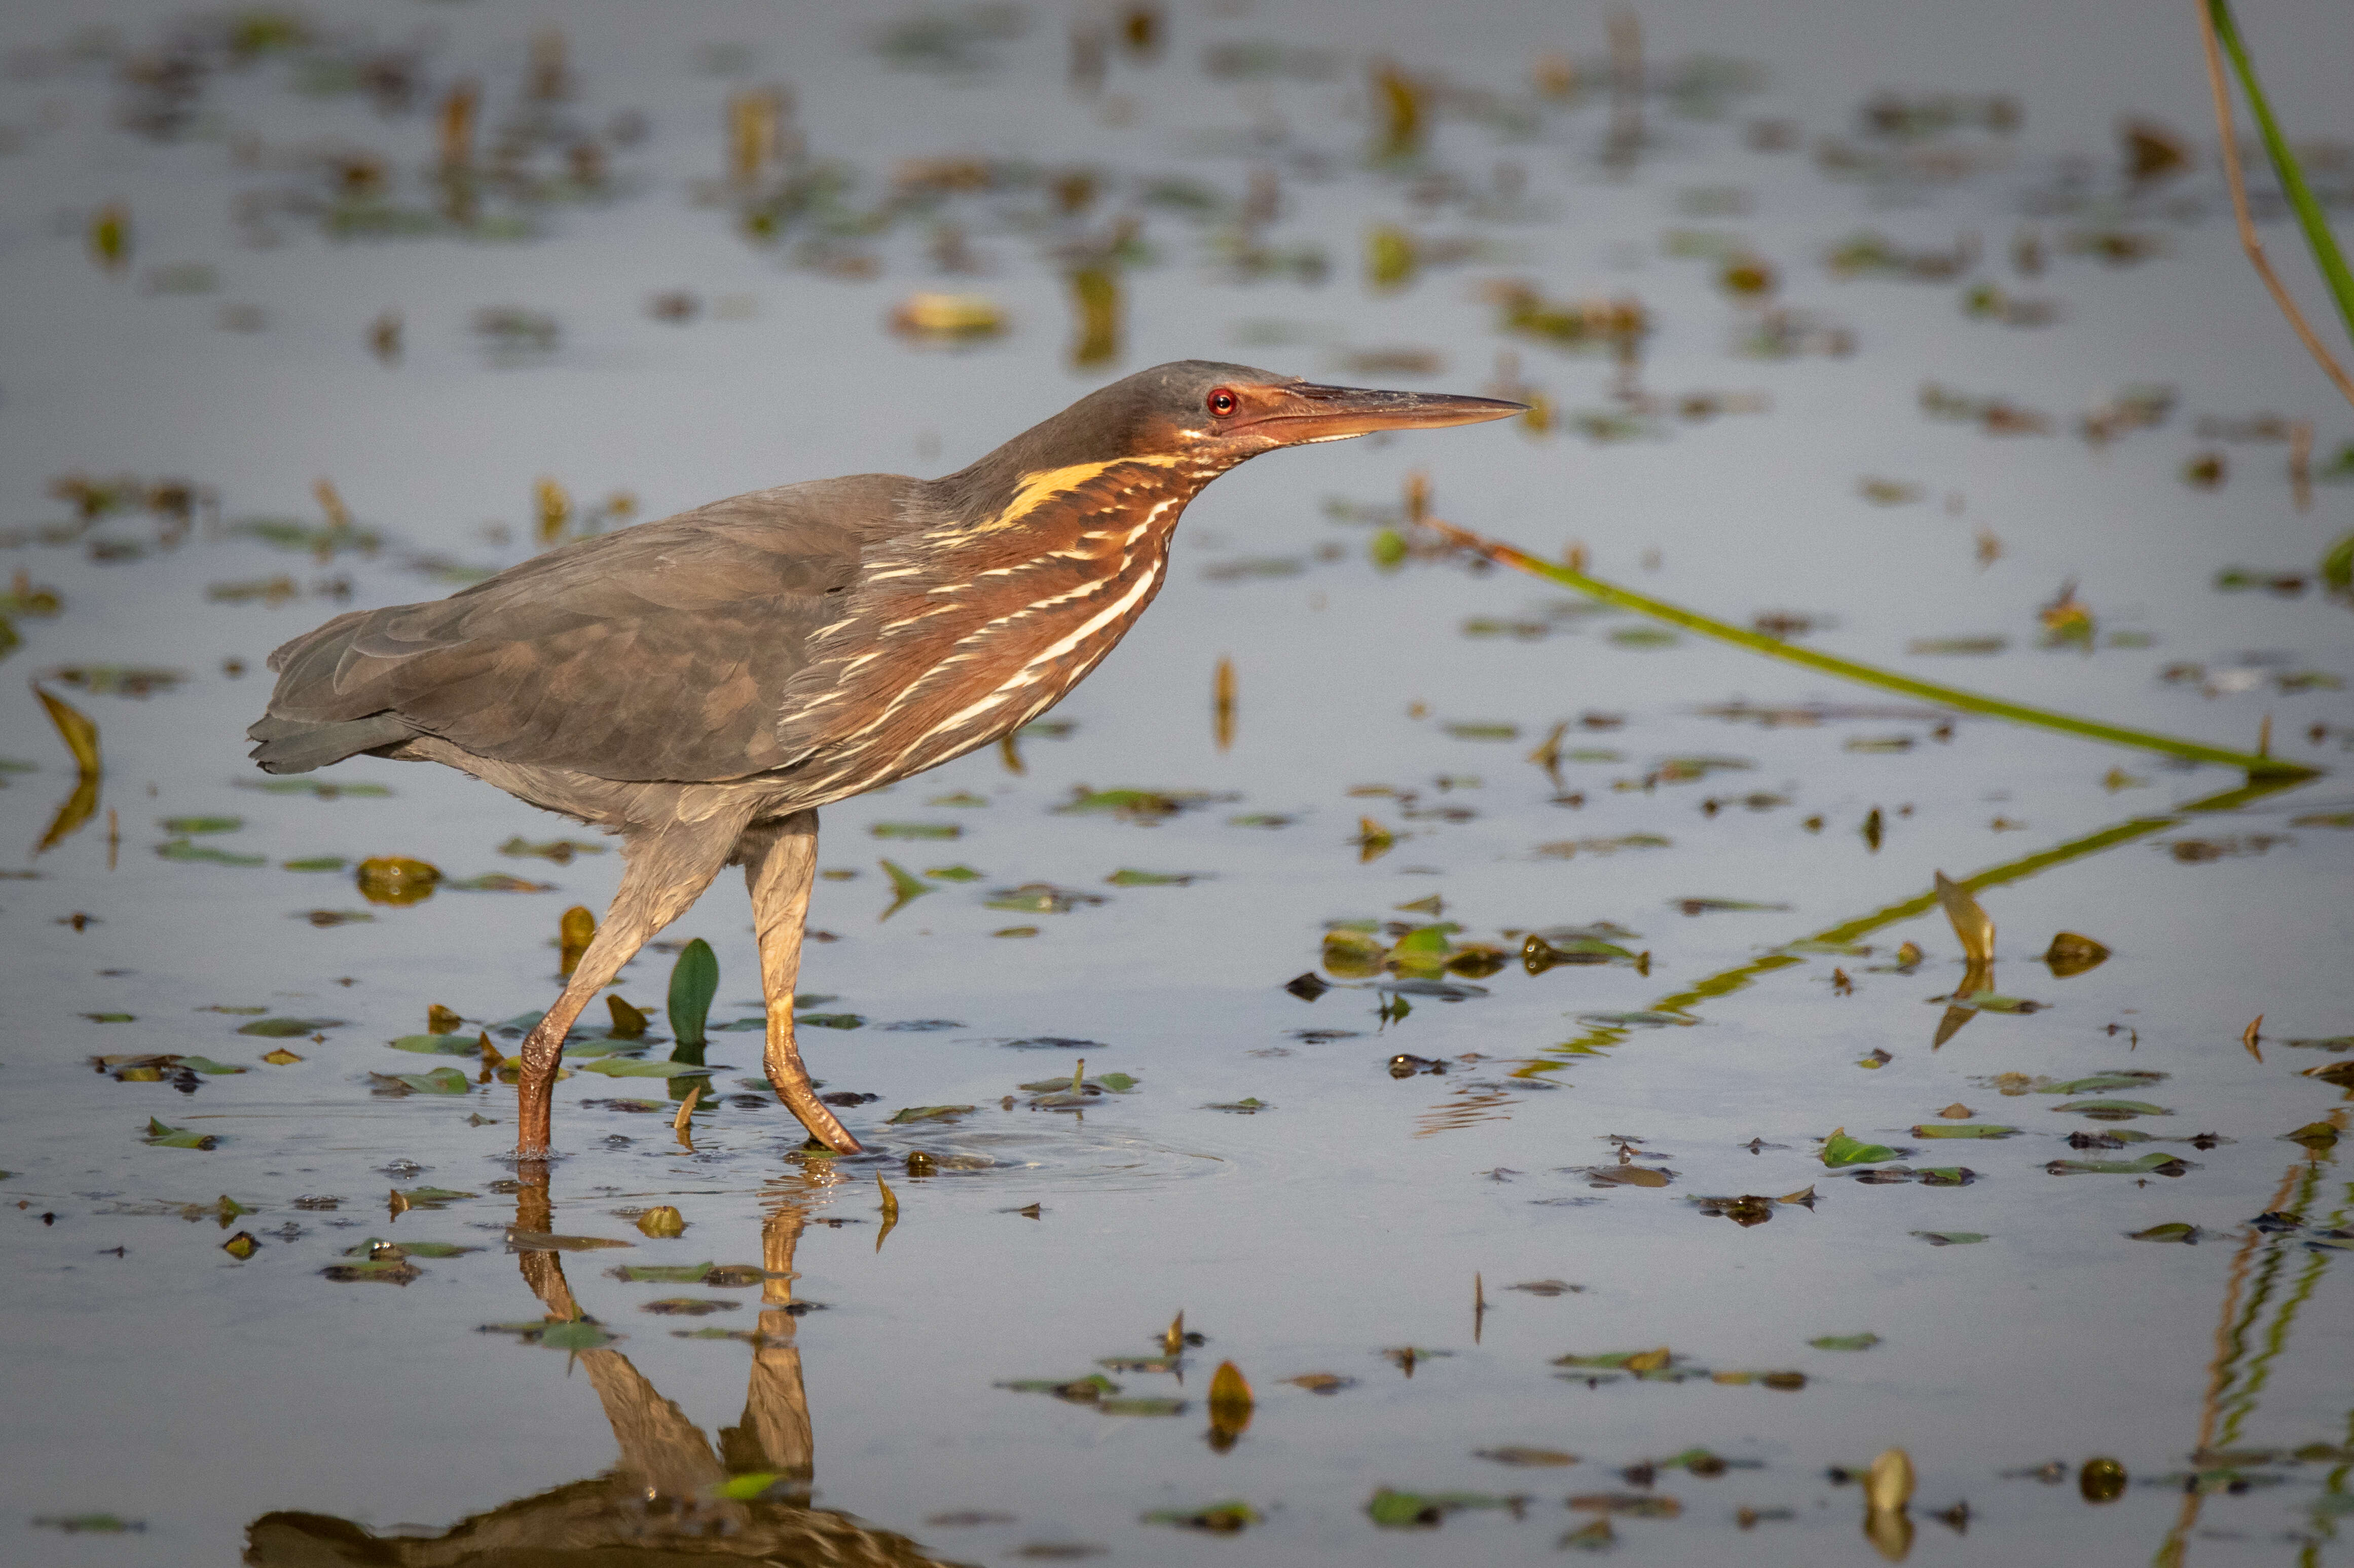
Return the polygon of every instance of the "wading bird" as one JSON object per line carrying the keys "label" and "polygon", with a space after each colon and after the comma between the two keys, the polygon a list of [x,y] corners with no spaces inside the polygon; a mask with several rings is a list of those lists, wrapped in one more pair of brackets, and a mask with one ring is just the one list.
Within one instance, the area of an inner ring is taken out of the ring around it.
{"label": "wading bird", "polygon": [[768,1081],[815,1139],[844,1154],[862,1147],[815,1094],[793,1038],[792,1001],[814,866],[818,809],[993,743],[1051,707],[1109,652],[1163,583],[1172,530],[1185,504],[1214,478],[1260,452],[1384,430],[1458,425],[1510,417],[1522,406],[1487,398],[1323,387],[1236,365],[1184,360],[1141,372],[1098,390],[960,471],[931,481],[875,473],[779,486],[561,546],[440,601],[347,613],[276,650],[268,662],[281,674],[249,754],[266,772],[302,773],[360,753],[450,765],[537,806],[620,834],[626,868],[603,923],[521,1051],[518,1153],[543,1154],[551,1143],[551,1088],[564,1037],[585,1006],[654,935],[685,911],[726,864],[743,864],[754,908],[766,1001]]}

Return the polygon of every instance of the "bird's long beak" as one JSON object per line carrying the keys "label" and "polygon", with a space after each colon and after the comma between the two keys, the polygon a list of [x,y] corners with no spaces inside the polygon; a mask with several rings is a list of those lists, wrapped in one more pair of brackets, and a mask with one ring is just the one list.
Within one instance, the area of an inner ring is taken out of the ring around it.
{"label": "bird's long beak", "polygon": [[1383,430],[1437,428],[1488,421],[1524,413],[1527,406],[1515,402],[1467,396],[1333,387],[1301,381],[1248,388],[1249,402],[1257,411],[1240,425],[1288,445],[1335,440]]}

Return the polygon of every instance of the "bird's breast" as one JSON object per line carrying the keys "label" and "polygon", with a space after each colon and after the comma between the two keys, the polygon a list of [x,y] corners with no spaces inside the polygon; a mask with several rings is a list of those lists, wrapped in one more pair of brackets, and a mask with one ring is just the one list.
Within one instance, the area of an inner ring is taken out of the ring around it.
{"label": "bird's breast", "polygon": [[819,635],[823,658],[804,674],[823,676],[781,726],[806,748],[806,760],[793,771],[814,788],[811,801],[839,798],[933,766],[998,738],[1050,707],[1100,662],[1145,609],[1164,580],[1172,530],[1198,484],[1167,468],[1140,467],[1136,471],[1096,471],[1048,502],[1027,499],[1022,525],[942,529],[917,535],[870,565],[856,593],[857,612]]}

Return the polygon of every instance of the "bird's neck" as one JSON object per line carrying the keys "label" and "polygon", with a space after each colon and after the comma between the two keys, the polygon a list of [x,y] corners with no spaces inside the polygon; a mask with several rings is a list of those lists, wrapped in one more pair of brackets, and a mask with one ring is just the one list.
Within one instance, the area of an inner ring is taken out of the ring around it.
{"label": "bird's neck", "polygon": [[1134,508],[1139,513],[1168,502],[1168,520],[1229,464],[1193,456],[1147,455],[1061,461],[1062,454],[1021,454],[1002,450],[969,468],[934,482],[930,489],[950,532],[964,530],[979,537],[1034,533],[1043,539],[1060,532],[1059,524],[1079,517],[1100,517]]}

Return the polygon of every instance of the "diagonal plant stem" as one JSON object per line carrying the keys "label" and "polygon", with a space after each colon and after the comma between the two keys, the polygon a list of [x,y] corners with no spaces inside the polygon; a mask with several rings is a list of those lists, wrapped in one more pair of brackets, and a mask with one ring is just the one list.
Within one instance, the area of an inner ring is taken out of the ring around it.
{"label": "diagonal plant stem", "polygon": [[[2190,814],[2235,810],[2300,784],[2301,779],[2274,777],[2183,803],[2164,813],[2136,817],[1959,879],[1958,885],[1972,893],[2013,883],[2181,824]],[[1744,989],[1766,975],[1807,962],[1808,955],[1795,949],[1802,946],[1850,945],[1891,925],[1920,916],[1938,906],[1939,894],[1932,889],[1785,944],[1744,963],[1706,978],[1649,1004],[1650,1012],[1680,1013]],[[1598,1025],[1556,1049],[1581,1054],[1624,1041],[1628,1031],[1617,1025]],[[1537,1076],[1569,1065],[1556,1056],[1519,1070],[1513,1076]]]}
{"label": "diagonal plant stem", "polygon": [[2253,778],[2299,778],[2315,776],[2321,770],[2260,754],[2247,753],[2036,708],[1909,676],[1803,647],[1732,625],[1617,586],[1447,523],[1426,518],[1421,524],[1484,556],[1596,598],[1784,661],[1947,707],[2116,745],[2243,769]]}
{"label": "diagonal plant stem", "polygon": [[2255,230],[2247,199],[2219,44],[2229,52],[2253,110],[2277,175],[2300,220],[2316,260],[2348,324],[2349,334],[2354,334],[2354,284],[2319,205],[2304,181],[2301,168],[2274,121],[2226,0],[2199,0],[2201,31],[2221,145],[2223,165],[2243,249],[2278,306],[2308,351],[2342,394],[2354,402],[2354,380],[2320,339],[2270,263]]}

